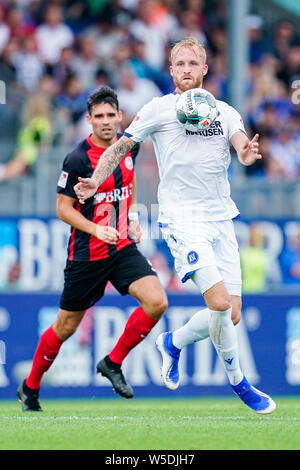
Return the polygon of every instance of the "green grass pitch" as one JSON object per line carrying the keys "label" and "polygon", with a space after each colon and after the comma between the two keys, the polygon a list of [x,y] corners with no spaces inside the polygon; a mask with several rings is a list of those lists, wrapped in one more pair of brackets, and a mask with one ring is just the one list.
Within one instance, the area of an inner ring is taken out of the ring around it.
{"label": "green grass pitch", "polygon": [[0,450],[7,450],[127,450],[300,450],[300,397],[275,397],[278,406],[274,413],[264,416],[256,414],[246,407],[238,398],[232,397],[161,399],[140,399],[126,400],[116,397],[112,399],[54,400],[41,400],[44,413],[25,413],[21,411],[21,405],[16,401],[0,401]]}

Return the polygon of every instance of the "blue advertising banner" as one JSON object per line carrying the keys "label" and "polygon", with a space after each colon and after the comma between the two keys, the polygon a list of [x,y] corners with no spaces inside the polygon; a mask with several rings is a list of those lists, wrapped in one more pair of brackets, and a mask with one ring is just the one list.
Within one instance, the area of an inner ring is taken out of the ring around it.
{"label": "blue advertising banner", "polygon": [[[25,217],[16,218],[12,217],[0,218],[0,290],[4,291],[41,292],[59,293],[63,287],[63,270],[65,266],[68,239],[70,234],[70,226],[55,217],[49,218]],[[266,264],[265,269],[260,261],[255,267],[257,276],[257,269],[263,269],[261,275],[266,277],[266,287],[275,289],[284,285],[292,289],[300,289],[300,220],[249,220],[238,219],[234,222],[235,230],[241,252],[249,246],[254,227],[258,227],[263,239],[259,259],[266,258]],[[167,290],[179,293],[185,291],[194,294],[192,282],[186,283],[184,287],[173,273],[173,259],[168,248],[163,240],[155,219],[141,218],[142,238],[139,248],[157,270],[163,285]],[[249,261],[247,257],[246,266],[250,266]]]}
{"label": "blue advertising banner", "polygon": [[[237,327],[242,368],[249,381],[262,390],[273,395],[300,394],[300,296],[258,295],[248,295],[243,297],[243,319]],[[148,337],[133,350],[124,362],[124,370],[128,382],[132,384],[136,397],[155,396],[173,397],[184,396],[207,396],[232,394],[222,365],[216,355],[209,339],[188,346],[182,353],[180,363],[180,388],[176,391],[171,391],[165,388],[160,378],[160,355],[155,346],[155,340],[161,332],[176,329],[186,322],[194,313],[204,307],[202,298],[197,295],[169,295],[169,307],[163,318],[154,328]],[[52,367],[44,376],[41,397],[114,397],[109,381],[95,374],[95,367],[98,360],[108,353],[123,330],[127,317],[137,305],[131,297],[108,294],[96,306],[89,310],[76,333],[63,344],[59,355]],[[3,294],[0,298],[0,397],[5,398],[15,398],[17,385],[28,373],[39,336],[55,319],[60,296],[53,294]]]}

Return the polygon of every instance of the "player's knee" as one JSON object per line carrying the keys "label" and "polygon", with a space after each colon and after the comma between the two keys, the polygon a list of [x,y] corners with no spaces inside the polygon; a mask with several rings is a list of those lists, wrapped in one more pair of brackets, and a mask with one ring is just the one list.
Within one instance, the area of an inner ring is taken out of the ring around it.
{"label": "player's knee", "polygon": [[220,298],[216,298],[212,301],[211,301],[209,306],[210,310],[218,311],[219,312],[223,312],[231,308],[231,303],[229,298],[227,299],[228,298],[218,297]]}
{"label": "player's knee", "polygon": [[158,320],[163,315],[166,310],[168,306],[168,302],[167,298],[165,294],[157,294],[154,296],[152,296],[151,300],[146,307],[145,310],[151,317]]}

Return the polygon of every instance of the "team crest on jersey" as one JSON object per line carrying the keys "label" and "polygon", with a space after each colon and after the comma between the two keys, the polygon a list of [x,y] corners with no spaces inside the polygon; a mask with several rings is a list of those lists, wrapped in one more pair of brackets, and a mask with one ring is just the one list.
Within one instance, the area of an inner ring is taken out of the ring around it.
{"label": "team crest on jersey", "polygon": [[67,181],[69,173],[65,171],[62,171],[59,178],[57,185],[60,187],[65,188],[66,186]]}
{"label": "team crest on jersey", "polygon": [[199,257],[197,253],[198,252],[192,251],[190,251],[187,256],[187,260],[189,264],[193,264],[197,263],[198,259],[199,261]]}
{"label": "team crest on jersey", "polygon": [[125,165],[128,170],[132,170],[133,168],[133,161],[131,157],[129,156],[125,158]]}

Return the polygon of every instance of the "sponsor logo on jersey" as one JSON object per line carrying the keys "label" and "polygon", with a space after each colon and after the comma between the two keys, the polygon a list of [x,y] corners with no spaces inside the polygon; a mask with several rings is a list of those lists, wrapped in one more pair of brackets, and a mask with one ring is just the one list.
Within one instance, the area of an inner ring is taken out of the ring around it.
{"label": "sponsor logo on jersey", "polygon": [[94,196],[94,204],[99,204],[103,202],[108,203],[119,201],[121,201],[128,198],[132,195],[132,184],[125,186],[121,188],[116,188],[112,191],[108,192],[104,192],[96,193]]}
{"label": "sponsor logo on jersey", "polygon": [[193,264],[197,263],[198,259],[199,261],[199,257],[197,253],[198,252],[192,251],[190,251],[187,256],[187,260],[189,264]]}
{"label": "sponsor logo on jersey", "polygon": [[186,130],[186,135],[200,135],[204,137],[207,137],[220,135],[224,135],[224,131],[223,129],[220,121],[214,121],[210,127],[208,129],[196,131],[195,132],[193,131]]}
{"label": "sponsor logo on jersey", "polygon": [[65,188],[66,186],[67,181],[69,173],[65,171],[62,171],[59,178],[57,185],[60,187]]}

